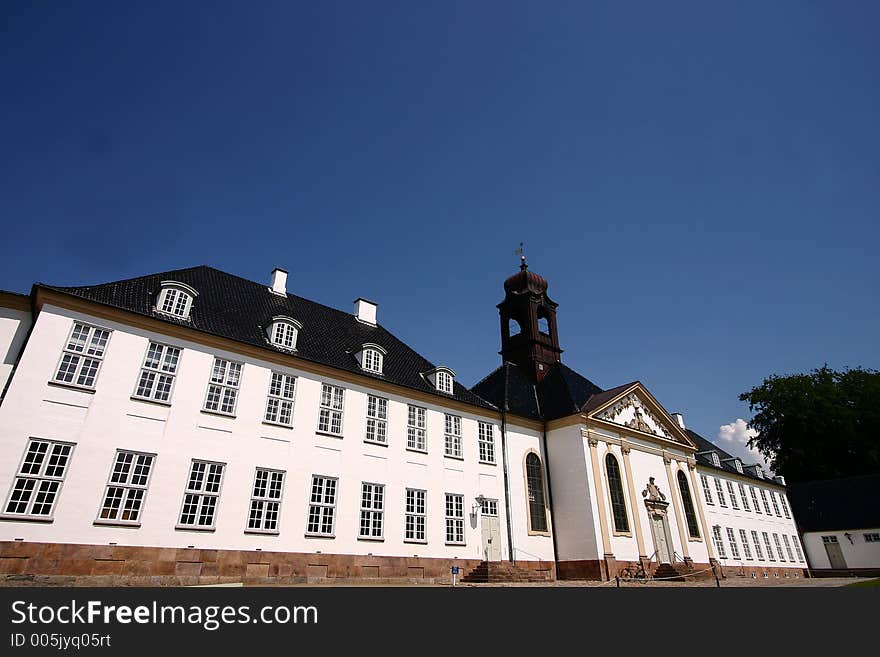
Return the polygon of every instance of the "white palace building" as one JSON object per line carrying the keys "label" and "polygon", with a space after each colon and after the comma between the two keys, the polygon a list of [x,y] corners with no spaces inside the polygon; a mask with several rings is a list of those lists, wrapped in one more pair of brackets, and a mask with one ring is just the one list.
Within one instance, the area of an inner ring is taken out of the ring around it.
{"label": "white palace building", "polygon": [[685,427],[682,415],[668,413],[639,381],[603,390],[561,362],[555,303],[547,295],[547,282],[523,265],[506,281],[500,305],[502,365],[468,390],[450,367],[425,360],[379,324],[376,303],[358,298],[351,314],[287,293],[287,273],[279,268],[262,284],[202,266],[87,287],[34,286],[29,296],[0,292],[0,577],[47,582],[165,584],[322,581],[326,578],[395,578],[448,580],[455,565],[467,579],[606,579],[641,566],[656,576],[711,575],[712,564],[720,576],[797,577],[806,566],[783,482],[739,461]]}

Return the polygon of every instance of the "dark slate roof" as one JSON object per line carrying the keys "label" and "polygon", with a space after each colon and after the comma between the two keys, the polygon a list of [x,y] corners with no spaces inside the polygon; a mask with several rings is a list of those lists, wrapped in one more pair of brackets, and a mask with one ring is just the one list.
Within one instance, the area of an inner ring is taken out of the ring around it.
{"label": "dark slate roof", "polygon": [[[727,452],[716,445],[690,429],[686,429],[685,432],[697,446],[698,452],[694,457],[700,466],[731,473],[768,484],[780,485],[769,474],[765,477],[759,477],[751,474],[745,471],[741,473],[737,471],[732,462],[724,459],[732,459],[739,458]],[[713,451],[717,453],[721,463],[721,467],[716,467],[713,463],[709,454],[703,454],[699,452],[708,452]],[[751,464],[743,463],[744,468]]]}
{"label": "dark slate roof", "polygon": [[[201,332],[230,339],[271,351],[285,353],[269,344],[265,330],[274,316],[285,315],[301,322],[295,357],[443,397],[450,397],[436,391],[422,375],[436,367],[381,326],[372,326],[358,321],[354,315],[290,294],[283,296],[272,293],[267,286],[204,265],[92,286],[62,287],[41,285],[46,288],[166,322],[187,326]],[[199,293],[193,303],[190,320],[182,320],[157,312],[154,307],[161,281],[172,280],[187,284]],[[383,375],[369,374],[360,369],[354,354],[368,341],[386,349]],[[490,409],[494,407],[455,381],[452,398],[470,405]]]}
{"label": "dark slate roof", "polygon": [[571,415],[578,412],[584,400],[591,395],[601,392],[601,388],[562,363],[554,363],[542,381],[536,385],[532,384],[518,366],[510,362],[505,363],[474,386],[471,391],[500,408],[505,404],[505,376],[507,380],[507,410],[512,413],[533,419],[547,421]]}
{"label": "dark slate roof", "polygon": [[801,532],[839,530],[880,529],[880,474],[862,476],[791,484],[787,492],[791,507]]}
{"label": "dark slate roof", "polygon": [[598,392],[590,396],[584,404],[582,410],[587,413],[598,408],[617,396],[625,390],[640,382],[635,381],[619,386],[615,387],[605,391]]}

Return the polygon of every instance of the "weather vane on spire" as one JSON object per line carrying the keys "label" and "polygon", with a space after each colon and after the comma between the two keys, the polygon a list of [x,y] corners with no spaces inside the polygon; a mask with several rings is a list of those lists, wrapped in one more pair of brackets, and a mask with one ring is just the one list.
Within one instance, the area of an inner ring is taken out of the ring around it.
{"label": "weather vane on spire", "polygon": [[527,269],[526,261],[526,257],[524,254],[524,246],[523,242],[519,242],[519,248],[515,250],[515,255],[520,255],[521,265],[520,265],[523,270]]}

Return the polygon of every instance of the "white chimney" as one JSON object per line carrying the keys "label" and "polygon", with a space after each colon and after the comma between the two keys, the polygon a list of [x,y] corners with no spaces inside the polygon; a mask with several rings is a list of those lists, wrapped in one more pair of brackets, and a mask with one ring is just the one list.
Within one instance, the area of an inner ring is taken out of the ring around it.
{"label": "white chimney", "polygon": [[273,293],[286,296],[287,293],[286,288],[286,284],[288,272],[284,269],[276,268],[272,271],[271,278],[271,290]]}
{"label": "white chimney", "polygon": [[783,486],[785,486],[786,485],[784,476],[780,475],[776,475],[774,478],[774,481],[779,484]]}
{"label": "white chimney", "polygon": [[354,314],[358,320],[371,325],[376,325],[377,309],[377,304],[371,301],[361,298],[359,298],[354,301]]}
{"label": "white chimney", "polygon": [[686,426],[684,422],[683,415],[680,413],[673,413],[672,416],[675,420],[681,429],[686,429]]}

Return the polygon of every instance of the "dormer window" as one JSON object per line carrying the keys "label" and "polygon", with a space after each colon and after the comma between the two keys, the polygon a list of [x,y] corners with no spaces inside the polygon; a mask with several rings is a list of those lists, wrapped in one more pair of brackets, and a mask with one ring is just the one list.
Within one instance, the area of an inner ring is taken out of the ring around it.
{"label": "dormer window", "polygon": [[361,368],[369,373],[379,374],[383,374],[384,358],[387,353],[385,349],[378,345],[369,343],[362,346],[361,350],[355,355]]}
{"label": "dormer window", "polygon": [[453,376],[447,371],[441,370],[436,373],[436,389],[441,392],[451,394],[453,390]]}
{"label": "dormer window", "polygon": [[274,345],[283,349],[292,350],[296,350],[298,333],[302,326],[299,322],[291,318],[282,316],[278,316],[273,319],[268,331],[269,340]]}
{"label": "dormer window", "polygon": [[715,467],[721,467],[720,459],[717,453],[716,452],[712,452],[711,454],[711,458],[712,462]]}
{"label": "dormer window", "polygon": [[735,459],[734,462],[734,466],[738,473],[743,473],[742,463],[739,459]]}
{"label": "dormer window", "polygon": [[159,312],[177,317],[181,319],[189,319],[190,313],[194,298],[199,295],[196,290],[185,284],[173,281],[161,281],[161,289],[157,298],[156,309]]}

